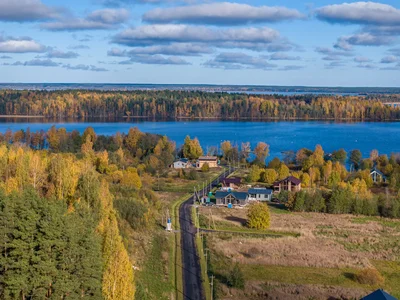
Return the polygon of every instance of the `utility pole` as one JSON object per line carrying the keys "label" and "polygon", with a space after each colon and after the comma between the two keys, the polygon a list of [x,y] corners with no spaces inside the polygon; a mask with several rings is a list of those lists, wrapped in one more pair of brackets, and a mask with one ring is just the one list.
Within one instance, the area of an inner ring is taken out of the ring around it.
{"label": "utility pole", "polygon": [[204,253],[205,257],[205,263],[206,261],[205,266],[205,274],[207,277],[208,272],[207,274],[208,262],[208,253],[209,249],[205,249],[205,255]]}
{"label": "utility pole", "polygon": [[210,294],[211,297],[211,300],[213,300],[213,283],[214,277],[212,274],[211,279],[210,285],[211,287],[210,292],[211,296]]}
{"label": "utility pole", "polygon": [[199,208],[197,208],[197,233],[199,236],[199,229],[200,225],[199,218]]}

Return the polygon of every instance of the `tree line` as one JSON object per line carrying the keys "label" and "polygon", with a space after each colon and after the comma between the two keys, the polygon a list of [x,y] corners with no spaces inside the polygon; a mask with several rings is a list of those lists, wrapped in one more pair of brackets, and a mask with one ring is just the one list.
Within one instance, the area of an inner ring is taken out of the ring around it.
{"label": "tree line", "polygon": [[113,92],[105,91],[70,90],[64,91],[24,91],[2,90],[0,94],[0,114],[10,116],[18,115],[31,116],[42,116],[54,118],[77,118],[100,117],[106,118],[141,117],[160,119],[196,118],[201,119],[209,118],[220,119],[278,119],[282,120],[297,119],[369,120],[395,120],[400,119],[400,109],[391,107],[384,104],[385,101],[398,101],[398,97],[394,95],[370,96],[355,96],[303,95],[290,96],[274,95],[257,95],[179,91],[117,91]]}

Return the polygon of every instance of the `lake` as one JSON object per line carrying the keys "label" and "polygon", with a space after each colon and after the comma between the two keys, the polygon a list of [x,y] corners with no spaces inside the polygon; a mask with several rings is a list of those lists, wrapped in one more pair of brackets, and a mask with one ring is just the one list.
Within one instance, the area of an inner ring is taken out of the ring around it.
{"label": "lake", "polygon": [[376,149],[381,153],[389,154],[393,152],[400,152],[400,122],[374,122],[338,123],[326,121],[260,122],[218,121],[176,121],[164,122],[138,121],[125,120],[120,122],[61,122],[55,123],[45,122],[41,119],[28,120],[20,119],[9,122],[3,118],[0,122],[0,132],[4,132],[8,129],[17,130],[30,128],[31,131],[43,130],[47,131],[53,124],[57,127],[64,127],[68,131],[77,130],[82,133],[88,125],[93,127],[98,135],[111,135],[117,132],[127,133],[130,127],[138,127],[141,131],[166,135],[178,145],[182,144],[186,135],[198,138],[204,149],[211,146],[219,146],[222,141],[229,140],[240,147],[241,143],[249,141],[254,147],[257,142],[262,141],[270,144],[270,157],[281,156],[282,151],[292,150],[296,151],[301,148],[306,147],[312,149],[319,143],[327,153],[342,148],[349,152],[353,149],[360,149],[364,156],[368,156],[371,149]]}

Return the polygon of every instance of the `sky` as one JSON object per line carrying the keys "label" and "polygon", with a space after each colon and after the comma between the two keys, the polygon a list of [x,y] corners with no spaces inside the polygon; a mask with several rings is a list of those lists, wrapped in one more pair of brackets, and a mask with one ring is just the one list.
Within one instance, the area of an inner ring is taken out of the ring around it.
{"label": "sky", "polygon": [[264,1],[238,0],[234,2],[220,2],[207,0],[0,0],[0,82],[7,83],[139,83],[172,84],[296,85],[315,86],[373,86],[400,87],[400,2],[396,0],[373,2],[322,0],[314,2],[296,0]]}

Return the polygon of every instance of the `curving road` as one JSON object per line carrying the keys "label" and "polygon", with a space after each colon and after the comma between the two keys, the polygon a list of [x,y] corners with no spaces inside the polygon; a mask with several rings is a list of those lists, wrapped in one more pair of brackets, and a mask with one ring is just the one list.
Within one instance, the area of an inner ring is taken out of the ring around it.
{"label": "curving road", "polygon": [[[181,233],[182,256],[183,280],[183,288],[184,300],[201,300],[205,299],[204,290],[203,290],[201,274],[200,260],[197,254],[195,239],[195,237],[197,230],[193,223],[191,210],[194,200],[193,196],[192,196],[180,206],[179,210]],[[225,176],[223,174],[213,181],[211,185],[219,183]],[[208,188],[204,189],[206,193]],[[203,191],[198,192],[202,193]]]}

